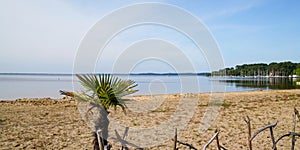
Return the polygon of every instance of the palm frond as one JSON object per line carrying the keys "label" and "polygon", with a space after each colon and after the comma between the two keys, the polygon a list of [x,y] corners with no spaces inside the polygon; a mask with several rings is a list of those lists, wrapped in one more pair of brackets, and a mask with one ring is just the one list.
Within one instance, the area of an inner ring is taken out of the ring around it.
{"label": "palm frond", "polygon": [[110,107],[114,107],[116,109],[117,106],[120,106],[125,113],[125,110],[126,106],[125,101],[122,97],[129,95],[138,91],[133,89],[138,85],[133,81],[131,80],[124,81],[117,77],[112,76],[109,74],[103,74],[95,75],[91,74],[87,74],[85,75],[76,75],[82,85],[82,86],[86,88],[86,92],[80,93],[75,95],[79,98],[78,99],[87,101],[94,100],[96,99],[106,110],[110,108]]}
{"label": "palm frond", "polygon": [[75,96],[73,92],[66,91],[62,90],[59,90],[59,92],[62,96],[63,95],[71,97],[74,97]]}

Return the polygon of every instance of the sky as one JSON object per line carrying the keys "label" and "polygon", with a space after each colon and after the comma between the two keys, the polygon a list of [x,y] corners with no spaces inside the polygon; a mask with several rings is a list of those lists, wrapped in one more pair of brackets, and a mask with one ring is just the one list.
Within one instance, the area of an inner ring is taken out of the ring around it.
{"label": "sky", "polygon": [[[266,63],[286,61],[299,62],[300,58],[300,1],[294,0],[259,0],[245,1],[235,0],[227,1],[223,0],[215,1],[193,0],[189,1],[175,0],[138,1],[132,0],[127,0],[108,2],[100,0],[91,0],[87,1],[77,0],[53,0],[49,1],[33,0],[1,0],[0,5],[0,72],[26,73],[30,72],[41,73],[72,73],[74,64],[78,55],[78,50],[83,40],[92,28],[106,16],[122,8],[139,3],[154,2],[172,5],[196,17],[206,28],[210,32],[218,46],[225,67],[231,67],[246,63]],[[215,59],[206,57],[205,50],[199,49],[191,39],[177,30],[169,27],[155,24],[145,24],[129,27],[115,35],[107,44],[101,53],[90,54],[98,57],[95,64],[91,64],[96,72],[118,72],[120,68],[129,68],[129,72],[203,72],[212,71],[208,59]],[[125,22],[131,19],[133,15],[138,17],[145,18],[149,17],[145,13],[152,10],[142,10],[138,13],[131,14],[121,19]],[[140,51],[132,49],[142,42],[152,40],[153,44],[145,44]],[[157,41],[163,41],[165,46],[158,50],[154,50]],[[163,10],[156,10],[162,17],[170,13]],[[175,17],[173,22],[180,22],[185,25],[185,20],[179,20]],[[113,28],[119,24],[111,23],[106,28]],[[189,60],[193,69],[189,68],[187,62],[182,60]],[[146,53],[148,57],[140,57]],[[186,23],[187,27],[193,26]],[[137,61],[132,64],[132,60]]]}

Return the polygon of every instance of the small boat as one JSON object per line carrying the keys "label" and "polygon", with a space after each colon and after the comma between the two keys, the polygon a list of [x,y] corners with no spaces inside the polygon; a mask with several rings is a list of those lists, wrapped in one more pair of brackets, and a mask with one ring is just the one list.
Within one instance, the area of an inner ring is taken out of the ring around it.
{"label": "small boat", "polygon": [[299,76],[297,75],[292,75],[293,78],[299,78]]}

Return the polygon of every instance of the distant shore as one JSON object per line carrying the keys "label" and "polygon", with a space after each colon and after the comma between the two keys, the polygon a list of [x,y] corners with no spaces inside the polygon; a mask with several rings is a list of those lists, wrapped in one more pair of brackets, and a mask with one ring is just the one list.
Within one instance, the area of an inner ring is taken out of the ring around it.
{"label": "distant shore", "polygon": [[211,77],[218,77],[233,78],[296,78],[296,79],[300,78],[300,76],[296,75],[282,76],[232,76],[228,75],[230,76],[223,75],[225,76],[219,75],[208,75]]}
{"label": "distant shore", "polygon": [[[185,129],[178,132],[178,140],[192,144],[200,150],[212,136],[216,128],[220,130],[219,138],[221,145],[229,149],[247,149],[247,127],[244,121],[244,116],[249,116],[251,120],[252,130],[254,132],[269,123],[273,123],[278,120],[278,124],[274,131],[275,137],[293,130],[293,110],[295,106],[300,111],[300,90],[269,90],[267,91],[232,92],[224,93],[224,102],[215,121],[209,128],[205,134],[200,135],[198,131],[203,116],[209,104],[211,93],[192,94],[188,95],[174,94],[165,95],[163,102],[159,107],[154,110],[144,114],[134,112],[129,110],[126,115],[119,109],[111,111],[110,117],[124,125],[130,127],[149,127],[157,125],[165,121],[173,115],[181,98],[187,96],[193,97],[199,99],[198,105],[193,116]],[[0,101],[0,147],[4,149],[17,149],[21,148],[32,149],[92,149],[92,142],[93,138],[90,130],[80,116],[75,102],[70,99],[61,99],[39,98],[36,99],[28,98],[11,101]],[[263,132],[253,143],[253,149],[271,149],[271,141],[269,137],[269,132]],[[291,143],[290,138],[286,138],[278,144],[278,149],[290,149]],[[143,96],[134,96],[129,98],[143,104],[148,102],[150,96],[145,95]],[[165,142],[158,147],[153,147],[150,149],[171,149],[173,142],[170,140]],[[115,143],[111,141],[114,149],[119,148],[119,143]],[[300,149],[300,144],[297,140],[295,149]],[[300,124],[298,123],[296,129],[298,133],[300,129]],[[130,128],[129,135],[127,139],[130,140]],[[181,145],[180,148],[187,148]],[[129,107],[132,104],[128,103]]]}
{"label": "distant shore", "polygon": [[[210,73],[204,72],[198,72],[200,73],[194,72],[179,73],[167,72],[163,72],[149,73],[145,72],[135,73],[99,73],[95,72],[97,73],[91,73],[94,74],[106,74],[119,75],[123,76],[124,75],[140,75],[145,76],[149,75],[162,76],[171,76],[188,75],[193,75],[204,76]],[[77,74],[71,73],[1,73],[0,71],[0,75],[36,75],[53,76],[59,76],[57,75],[66,76],[74,76]]]}

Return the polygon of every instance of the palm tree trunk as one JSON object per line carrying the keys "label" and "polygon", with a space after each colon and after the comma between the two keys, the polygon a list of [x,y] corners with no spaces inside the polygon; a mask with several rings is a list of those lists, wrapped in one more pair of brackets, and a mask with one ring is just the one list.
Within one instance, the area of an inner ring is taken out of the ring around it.
{"label": "palm tree trunk", "polygon": [[100,141],[103,141],[103,146],[107,146],[108,144],[107,137],[108,139],[108,131],[109,121],[108,117],[109,113],[105,108],[101,107],[100,106],[99,117],[95,122],[95,128],[96,130],[94,134],[95,138],[94,142],[95,141],[97,141],[98,145],[99,145],[98,141],[98,137],[96,132],[99,130],[101,130]]}

